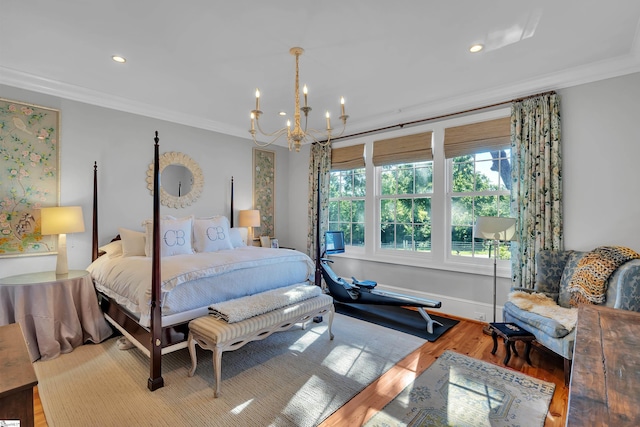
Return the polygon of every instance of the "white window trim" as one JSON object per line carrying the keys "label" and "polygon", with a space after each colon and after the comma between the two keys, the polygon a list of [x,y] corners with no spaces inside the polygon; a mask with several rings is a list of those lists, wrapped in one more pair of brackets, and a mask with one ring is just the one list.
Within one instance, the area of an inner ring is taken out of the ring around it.
{"label": "white window trim", "polygon": [[[372,164],[373,139],[380,139],[380,134],[347,141],[339,147],[365,143],[365,171],[366,179],[365,214],[365,247],[346,246],[346,253],[331,256],[422,268],[459,272],[473,274],[493,276],[493,258],[460,257],[451,255],[451,245],[447,230],[451,230],[450,199],[450,174],[452,160],[444,160],[444,128],[451,127],[510,116],[509,107],[498,110],[421,125],[385,133],[384,138],[393,138],[432,130],[433,174],[433,191],[431,195],[431,205],[432,231],[431,252],[422,252],[381,249],[379,228],[380,220],[379,202],[382,195],[378,194],[381,185],[380,175]],[[496,272],[497,277],[511,278],[511,260],[498,260]],[[443,224],[442,228],[436,224]]]}

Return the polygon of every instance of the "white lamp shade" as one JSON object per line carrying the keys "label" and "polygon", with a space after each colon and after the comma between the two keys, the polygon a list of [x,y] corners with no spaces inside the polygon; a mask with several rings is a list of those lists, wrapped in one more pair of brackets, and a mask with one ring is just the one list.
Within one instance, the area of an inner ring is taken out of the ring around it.
{"label": "white lamp shade", "polygon": [[68,206],[64,207],[57,207],[41,208],[41,235],[51,235],[81,232],[85,232],[82,209],[80,206]]}
{"label": "white lamp shade", "polygon": [[241,227],[260,227],[260,214],[259,210],[239,210],[238,225]]}
{"label": "white lamp shade", "polygon": [[517,240],[516,227],[516,218],[500,217],[484,217],[482,216],[477,218],[475,229],[475,237],[480,239],[506,241],[512,241]]}

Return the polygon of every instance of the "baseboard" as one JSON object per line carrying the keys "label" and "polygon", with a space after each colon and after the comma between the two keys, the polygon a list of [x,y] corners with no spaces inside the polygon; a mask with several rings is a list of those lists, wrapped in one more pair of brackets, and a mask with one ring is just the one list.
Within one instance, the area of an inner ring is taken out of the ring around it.
{"label": "baseboard", "polygon": [[[443,295],[433,293],[423,292],[381,284],[379,283],[376,288],[392,292],[396,292],[413,296],[440,301],[443,306],[439,309],[429,309],[436,313],[440,313],[475,321],[482,322],[493,322],[493,305],[485,303]],[[502,322],[502,306],[496,305],[496,322]],[[479,317],[484,316],[484,318]]]}

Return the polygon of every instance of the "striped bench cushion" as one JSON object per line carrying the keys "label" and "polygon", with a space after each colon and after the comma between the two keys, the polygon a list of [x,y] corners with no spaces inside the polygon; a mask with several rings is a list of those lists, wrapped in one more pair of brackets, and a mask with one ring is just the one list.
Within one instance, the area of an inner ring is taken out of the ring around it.
{"label": "striped bench cushion", "polygon": [[297,317],[307,312],[319,309],[333,303],[333,297],[323,294],[279,309],[234,323],[228,323],[211,316],[204,316],[193,320],[189,322],[189,326],[190,330],[217,343],[229,342],[240,337],[244,337],[255,332]]}

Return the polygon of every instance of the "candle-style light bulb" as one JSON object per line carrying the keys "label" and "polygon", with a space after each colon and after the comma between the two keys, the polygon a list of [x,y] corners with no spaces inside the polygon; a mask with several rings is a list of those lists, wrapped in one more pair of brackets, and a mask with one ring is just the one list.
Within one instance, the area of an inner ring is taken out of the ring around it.
{"label": "candle-style light bulb", "polygon": [[340,104],[341,102],[341,111],[343,117],[345,114],[345,102],[344,97],[341,97]]}
{"label": "candle-style light bulb", "polygon": [[329,111],[326,111],[326,120],[327,130],[329,130],[331,129],[330,120],[330,115]]}
{"label": "candle-style light bulb", "polygon": [[255,115],[252,111],[250,115],[251,121],[251,129],[252,131],[255,130],[255,125],[254,127],[255,121]]}
{"label": "candle-style light bulb", "polygon": [[255,108],[258,112],[259,108],[259,103],[260,93],[259,89],[256,89],[255,95],[256,97],[256,108]]}
{"label": "candle-style light bulb", "polygon": [[303,86],[304,102],[304,107],[307,107],[307,98],[308,90],[306,85]]}

